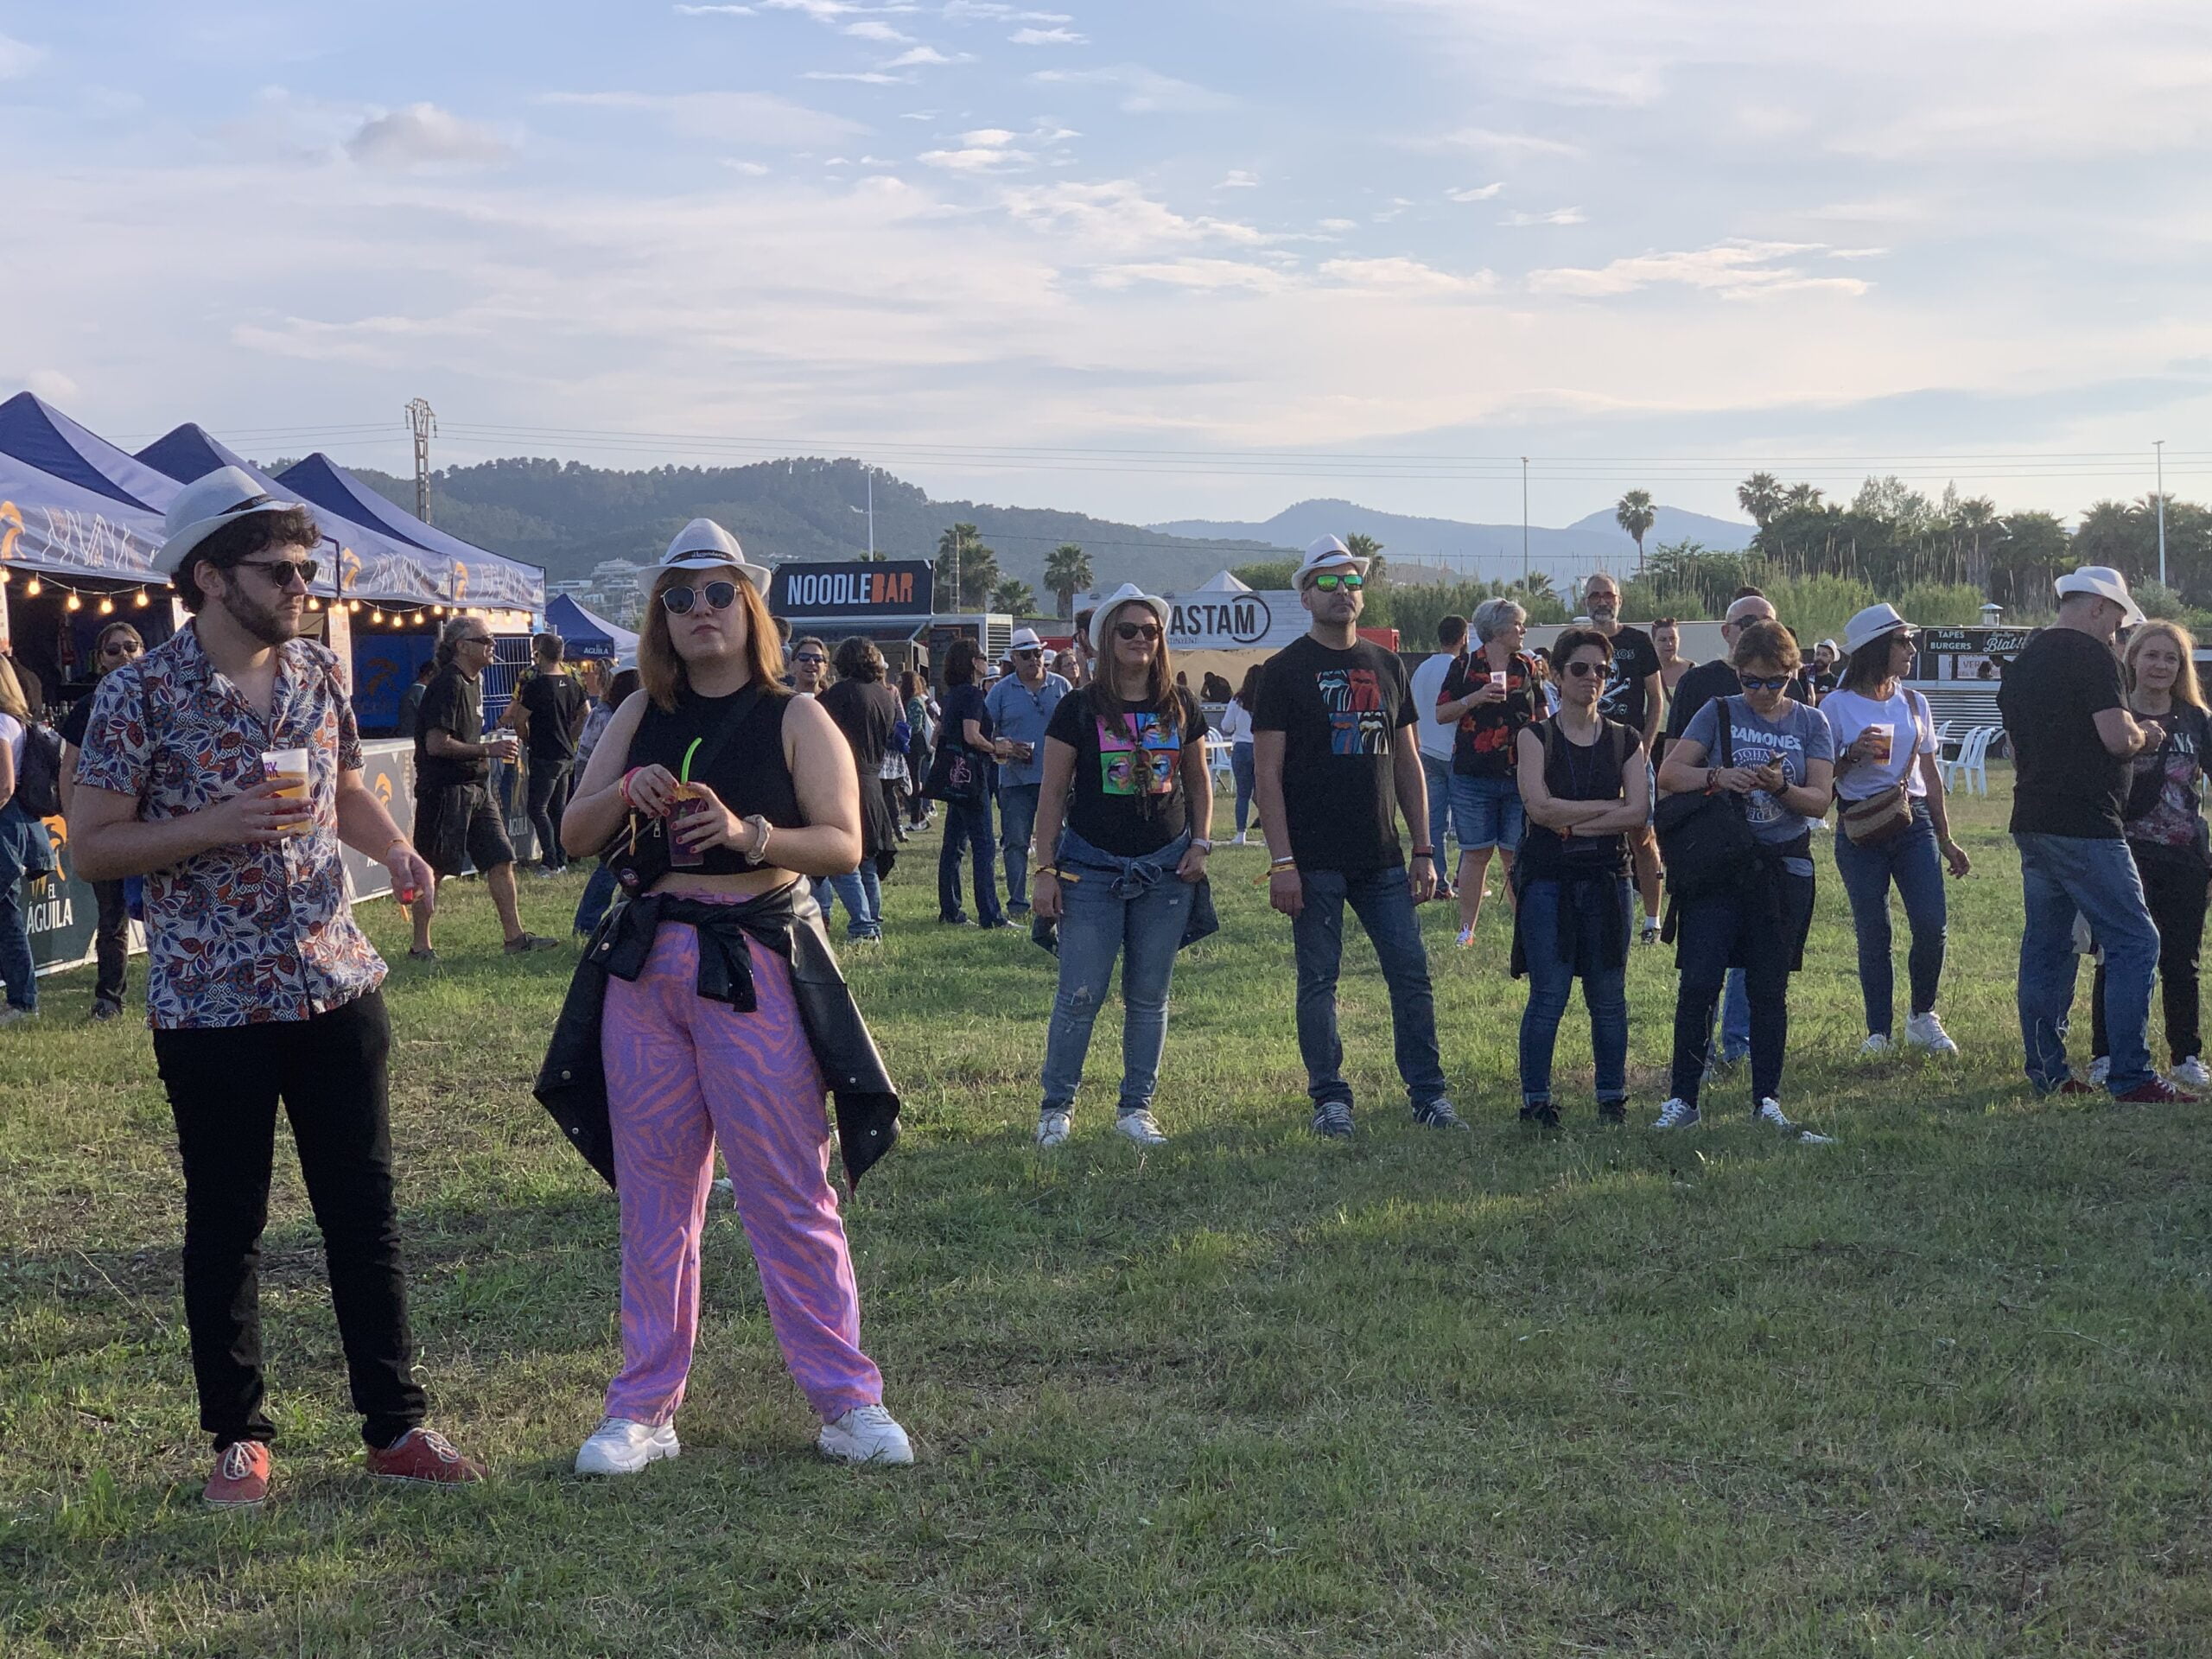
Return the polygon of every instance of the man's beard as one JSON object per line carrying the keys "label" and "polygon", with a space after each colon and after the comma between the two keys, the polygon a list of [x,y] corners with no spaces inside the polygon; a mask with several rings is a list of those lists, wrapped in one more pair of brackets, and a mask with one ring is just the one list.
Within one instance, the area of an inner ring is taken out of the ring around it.
{"label": "man's beard", "polygon": [[298,622],[283,599],[270,606],[257,606],[241,590],[235,588],[219,601],[235,624],[266,645],[280,646],[298,636]]}

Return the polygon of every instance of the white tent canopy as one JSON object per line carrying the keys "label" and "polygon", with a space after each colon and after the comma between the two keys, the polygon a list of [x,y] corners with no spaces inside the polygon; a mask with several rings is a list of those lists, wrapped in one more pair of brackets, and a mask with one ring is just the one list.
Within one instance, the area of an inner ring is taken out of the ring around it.
{"label": "white tent canopy", "polygon": [[1255,591],[1225,568],[1195,591],[1201,593],[1247,593]]}

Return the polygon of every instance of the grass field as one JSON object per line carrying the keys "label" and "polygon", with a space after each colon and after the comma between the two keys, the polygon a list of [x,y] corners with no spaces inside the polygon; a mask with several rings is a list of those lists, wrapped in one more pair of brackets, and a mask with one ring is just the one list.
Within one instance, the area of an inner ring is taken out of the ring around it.
{"label": "grass field", "polygon": [[[1742,1083],[1707,1096],[1727,1114],[1678,1140],[1596,1127],[1580,1000],[1561,1039],[1563,1134],[1533,1136],[1515,1120],[1514,1039],[1524,989],[1504,976],[1503,912],[1461,953],[1444,906],[1426,913],[1446,1063],[1470,1135],[1416,1131],[1389,1069],[1388,1004],[1363,940],[1348,952],[1344,1023],[1363,1133],[1349,1147],[1311,1138],[1294,1036],[1288,931],[1265,907],[1256,850],[1217,858],[1224,934],[1180,961],[1159,1115],[1174,1141],[1148,1156],[1109,1134],[1119,1022],[1102,1019],[1074,1142],[1047,1156],[1028,1145],[1052,964],[1025,937],[934,925],[934,839],[916,845],[888,889],[890,940],[849,968],[907,1101],[906,1138],[849,1211],[869,1346],[922,1459],[912,1471],[852,1471],[817,1463],[734,1219],[709,1225],[706,1315],[676,1462],[616,1484],[568,1472],[617,1357],[613,1202],[526,1093],[572,958],[504,959],[480,891],[455,895],[442,969],[393,969],[394,1105],[417,1333],[436,1420],[495,1471],[478,1491],[382,1489],[363,1478],[314,1230],[295,1170],[281,1167],[264,1279],[279,1485],[260,1515],[208,1515],[177,1285],[181,1181],[146,1036],[86,1027],[89,973],[48,982],[44,1020],[0,1035],[0,1651],[58,1654],[1140,1654],[2171,1655],[2211,1651],[2211,1219],[2205,1113],[2034,1101],[2020,1079],[2012,995],[2019,893],[1999,798],[1961,809],[1977,874],[1955,885],[1944,1011],[1964,1060],[1863,1065],[1852,939],[1826,846],[1811,967],[1796,983],[1787,1107],[1842,1138],[1827,1150],[1778,1143],[1738,1118]],[[1663,1097],[1672,954],[1638,949],[1631,974],[1634,1122]],[[550,928],[580,888],[525,883],[526,921]],[[403,955],[392,908],[364,909],[379,945]]]}

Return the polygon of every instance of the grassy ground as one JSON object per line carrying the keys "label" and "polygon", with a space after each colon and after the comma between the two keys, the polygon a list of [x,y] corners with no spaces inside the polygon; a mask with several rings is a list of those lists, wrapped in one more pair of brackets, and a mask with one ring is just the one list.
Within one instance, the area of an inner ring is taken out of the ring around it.
{"label": "grassy ground", "polygon": [[[1102,1020],[1075,1142],[1048,1157],[1027,1145],[1052,965],[1022,935],[937,928],[932,838],[889,887],[890,942],[849,969],[908,1101],[908,1136],[849,1213],[868,1341],[923,1459],[914,1470],[851,1471],[817,1463],[734,1220],[709,1227],[704,1325],[677,1462],[616,1485],[567,1472],[617,1356],[613,1202],[526,1094],[569,958],[504,959],[480,891],[458,894],[439,970],[394,968],[395,1114],[423,1369],[438,1421],[496,1471],[480,1491],[376,1489],[362,1478],[315,1235],[295,1170],[281,1171],[264,1280],[281,1484],[261,1515],[207,1515],[177,1286],[179,1177],[146,1036],[85,1027],[89,975],[49,982],[46,1018],[0,1044],[0,1649],[12,1656],[182,1653],[654,1655],[781,1650],[842,1654],[2177,1654],[2212,1650],[2205,1484],[2212,1218],[2204,1114],[2034,1102],[2019,1081],[2012,1001],[2018,892],[1998,799],[1963,809],[1978,874],[1955,886],[1945,1007],[1963,1062],[1857,1064],[1858,993],[1839,886],[1824,848],[1813,967],[1796,982],[1789,1107],[1842,1137],[1826,1151],[1777,1143],[1732,1116],[1676,1141],[1595,1127],[1579,1001],[1561,1044],[1566,1132],[1534,1138],[1514,1120],[1513,1042],[1523,989],[1503,976],[1503,912],[1461,953],[1443,906],[1427,913],[1446,1061],[1471,1135],[1415,1131],[1389,1075],[1387,1001],[1363,941],[1348,954],[1344,1021],[1364,1128],[1351,1147],[1310,1138],[1292,1027],[1287,931],[1264,906],[1255,851],[1218,858],[1224,935],[1181,960],[1160,1113],[1174,1141],[1148,1156],[1106,1135],[1119,1027]],[[1660,1100],[1673,982],[1662,952],[1638,950],[1631,982],[1636,1121]],[[526,920],[549,927],[579,890],[526,883]],[[391,906],[364,912],[380,946],[402,954]]]}

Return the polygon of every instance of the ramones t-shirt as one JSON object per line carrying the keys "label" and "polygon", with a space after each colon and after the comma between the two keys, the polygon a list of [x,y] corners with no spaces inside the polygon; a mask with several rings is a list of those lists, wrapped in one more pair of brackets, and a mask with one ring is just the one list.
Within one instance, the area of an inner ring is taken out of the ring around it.
{"label": "ramones t-shirt", "polygon": [[1416,720],[1406,671],[1397,655],[1363,640],[1344,650],[1325,646],[1308,634],[1285,647],[1266,664],[1253,716],[1255,732],[1282,731],[1285,739],[1282,788],[1291,850],[1300,868],[1363,874],[1403,862],[1396,827],[1393,756],[1400,733]]}
{"label": "ramones t-shirt", "polygon": [[1159,851],[1184,834],[1189,817],[1180,766],[1187,746],[1203,744],[1208,724],[1197,700],[1186,691],[1171,692],[1180,705],[1180,722],[1171,729],[1157,710],[1128,710],[1109,720],[1097,713],[1090,687],[1061,697],[1048,723],[1046,735],[1075,749],[1075,765],[1066,816],[1067,827],[1092,845],[1117,857],[1139,858]]}

